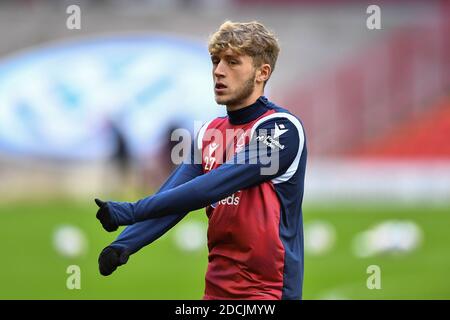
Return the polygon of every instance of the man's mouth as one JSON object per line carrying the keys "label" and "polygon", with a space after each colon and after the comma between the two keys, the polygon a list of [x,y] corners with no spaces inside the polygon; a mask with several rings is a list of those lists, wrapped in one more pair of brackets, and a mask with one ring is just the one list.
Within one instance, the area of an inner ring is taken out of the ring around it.
{"label": "man's mouth", "polygon": [[217,93],[221,93],[225,91],[226,88],[227,90],[227,86],[221,83],[216,83],[215,86],[215,92]]}

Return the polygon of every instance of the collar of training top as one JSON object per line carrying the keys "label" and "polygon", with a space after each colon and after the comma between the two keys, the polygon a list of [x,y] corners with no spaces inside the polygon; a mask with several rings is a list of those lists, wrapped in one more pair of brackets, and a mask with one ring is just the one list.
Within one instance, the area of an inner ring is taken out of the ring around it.
{"label": "collar of training top", "polygon": [[256,119],[266,112],[269,109],[267,105],[268,99],[264,96],[260,96],[256,101],[256,102],[248,106],[235,111],[227,111],[229,122],[234,125],[244,124],[252,121]]}

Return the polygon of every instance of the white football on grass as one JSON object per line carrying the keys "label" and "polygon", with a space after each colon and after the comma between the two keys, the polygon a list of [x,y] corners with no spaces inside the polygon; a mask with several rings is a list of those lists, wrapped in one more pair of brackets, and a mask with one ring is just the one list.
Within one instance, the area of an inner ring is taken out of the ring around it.
{"label": "white football on grass", "polygon": [[82,230],[77,227],[70,225],[64,225],[58,227],[55,231],[53,235],[53,243],[54,247],[59,254],[66,257],[73,258],[79,257],[85,253],[87,248],[87,241],[85,236]]}

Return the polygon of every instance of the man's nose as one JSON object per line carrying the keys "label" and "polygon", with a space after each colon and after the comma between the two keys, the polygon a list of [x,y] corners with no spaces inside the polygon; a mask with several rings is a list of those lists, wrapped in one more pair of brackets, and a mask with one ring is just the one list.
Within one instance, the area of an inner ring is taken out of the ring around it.
{"label": "man's nose", "polygon": [[220,61],[214,71],[214,75],[218,77],[222,77],[225,76],[225,66],[223,61]]}

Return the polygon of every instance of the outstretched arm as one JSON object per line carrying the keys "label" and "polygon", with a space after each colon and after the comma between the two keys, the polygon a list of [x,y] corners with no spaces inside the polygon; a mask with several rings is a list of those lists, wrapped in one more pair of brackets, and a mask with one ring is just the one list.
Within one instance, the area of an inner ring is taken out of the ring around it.
{"label": "outstretched arm", "polygon": [[[245,164],[237,163],[240,156],[239,153],[230,161],[211,171],[174,188],[148,197],[133,203],[125,202],[109,202],[111,217],[116,225],[127,225],[150,219],[156,218],[173,214],[177,215],[204,207],[222,199],[237,191],[281,176],[290,170],[296,170],[303,146],[304,141],[303,130],[297,120],[297,124],[286,118],[276,118],[264,122],[256,129],[251,141],[244,150]],[[267,147],[271,162],[267,164],[261,156],[265,153],[261,149]],[[281,125],[284,129],[282,133],[278,132],[274,128]],[[278,140],[269,147],[261,141],[268,142]],[[266,170],[275,164],[277,170]],[[258,152],[249,152],[254,149]]]}
{"label": "outstretched arm", "polygon": [[[159,238],[181,220],[189,212],[185,212],[178,215],[170,215],[155,219],[143,221],[127,227],[117,238],[115,241],[101,251],[98,261],[100,273],[105,276],[109,275],[115,271],[118,266],[125,264],[128,260],[129,256]],[[157,194],[178,186],[202,174],[203,170],[200,164],[195,164],[193,160],[194,150],[194,142],[191,148],[191,162],[182,164],[175,169],[170,176],[157,192]],[[109,215],[109,204],[95,201],[102,206],[106,206],[105,212]],[[118,228],[113,224],[111,230]]]}
{"label": "outstretched arm", "polygon": [[[143,221],[129,226],[123,230],[114,242],[112,242],[111,246],[118,247],[125,249],[131,254],[137,251],[156,240],[164,234],[180,221],[187,215],[188,211],[177,214],[169,215],[155,219]],[[202,174],[202,170],[201,165],[191,164],[180,164],[174,171],[156,194],[169,190],[187,182]]]}

